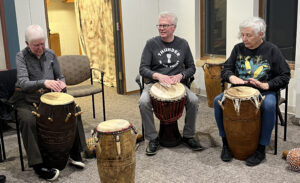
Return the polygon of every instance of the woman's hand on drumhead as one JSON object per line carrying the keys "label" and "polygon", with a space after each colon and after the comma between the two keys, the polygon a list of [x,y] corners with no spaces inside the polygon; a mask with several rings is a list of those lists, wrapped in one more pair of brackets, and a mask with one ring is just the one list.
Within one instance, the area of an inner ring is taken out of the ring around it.
{"label": "woman's hand on drumhead", "polygon": [[269,87],[268,83],[262,82],[259,81],[253,78],[249,78],[249,80],[250,84],[254,85],[254,86],[263,90],[268,90],[269,88]]}
{"label": "woman's hand on drumhead", "polygon": [[233,75],[229,77],[230,84],[231,83],[237,85],[242,84],[240,85],[246,84],[250,81],[241,80],[243,79],[236,77],[238,76]]}

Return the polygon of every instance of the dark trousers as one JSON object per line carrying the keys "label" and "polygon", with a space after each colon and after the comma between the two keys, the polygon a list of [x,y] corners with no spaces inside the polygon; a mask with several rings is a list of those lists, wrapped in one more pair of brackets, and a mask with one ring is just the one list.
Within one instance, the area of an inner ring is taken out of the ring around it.
{"label": "dark trousers", "polygon": [[[36,120],[36,116],[32,114],[32,111],[36,111],[33,105],[25,101],[18,101],[17,105],[18,117],[18,118],[20,122],[20,127],[22,135],[23,142],[27,155],[28,162],[29,166],[32,166],[38,164],[43,163],[43,161],[38,144],[37,137]],[[87,150],[87,148],[84,131],[82,123],[81,116],[80,115],[76,117],[77,123],[77,127],[76,131],[75,140],[72,148],[70,153],[75,152],[82,152],[83,150]],[[80,107],[79,109],[78,107],[76,112],[80,111]]]}

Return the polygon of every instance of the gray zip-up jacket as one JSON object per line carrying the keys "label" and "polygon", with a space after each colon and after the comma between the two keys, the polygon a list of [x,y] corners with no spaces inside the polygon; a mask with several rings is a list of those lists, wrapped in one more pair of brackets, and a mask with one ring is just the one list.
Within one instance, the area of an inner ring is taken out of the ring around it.
{"label": "gray zip-up jacket", "polygon": [[60,70],[59,64],[56,57],[55,53],[51,50],[46,48],[44,53],[39,59],[32,53],[28,47],[26,47],[21,51],[17,53],[16,58],[17,74],[17,78],[16,87],[20,87],[23,92],[33,92],[41,88],[45,88],[44,84],[45,80],[55,80],[59,79],[65,82],[65,79]]}

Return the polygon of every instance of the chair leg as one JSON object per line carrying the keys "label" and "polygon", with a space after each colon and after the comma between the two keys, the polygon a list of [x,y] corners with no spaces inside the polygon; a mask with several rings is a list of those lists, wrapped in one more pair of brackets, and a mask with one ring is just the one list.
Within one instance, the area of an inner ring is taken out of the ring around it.
{"label": "chair leg", "polygon": [[105,105],[104,90],[104,81],[103,83],[104,72],[101,72],[101,81],[102,93],[102,97],[103,111],[103,118],[105,122],[106,120]]}
{"label": "chair leg", "polygon": [[275,128],[275,133],[274,148],[274,155],[277,155],[277,145],[278,131],[278,118],[276,114]]}
{"label": "chair leg", "polygon": [[0,162],[3,162],[2,152],[2,148],[1,147],[2,147],[2,143],[0,142]]}
{"label": "chair leg", "polygon": [[3,155],[3,160],[6,160],[5,146],[4,143],[3,135],[3,131],[2,120],[0,123],[0,135],[1,139],[2,151],[1,160]]}
{"label": "chair leg", "polygon": [[94,95],[92,95],[92,101],[93,113],[93,117],[95,120],[95,110],[94,99]]}
{"label": "chair leg", "polygon": [[104,90],[102,90],[102,99],[103,103],[102,101],[103,107],[103,117],[104,121],[106,121],[106,117],[105,108],[105,103],[104,94]]}
{"label": "chair leg", "polygon": [[1,137],[0,146],[0,162],[3,162],[3,158],[2,153],[3,155],[2,151],[4,144],[3,143],[4,141],[3,140],[2,127],[1,128],[2,124],[0,124],[0,139]]}
{"label": "chair leg", "polygon": [[279,118],[280,122],[281,127],[282,126],[285,126],[285,121],[283,119],[279,106],[277,106],[277,114]]}
{"label": "chair leg", "polygon": [[285,108],[284,121],[285,121],[284,126],[284,141],[286,141],[287,135],[287,101],[285,104]]}
{"label": "chair leg", "polygon": [[142,141],[144,141],[145,140],[144,135],[144,125],[142,123]]}
{"label": "chair leg", "polygon": [[17,118],[17,111],[15,110],[16,125],[17,133],[18,142],[19,152],[20,158],[21,168],[23,172],[24,170],[24,163],[23,158],[22,147],[21,142],[22,144],[20,134],[19,122]]}

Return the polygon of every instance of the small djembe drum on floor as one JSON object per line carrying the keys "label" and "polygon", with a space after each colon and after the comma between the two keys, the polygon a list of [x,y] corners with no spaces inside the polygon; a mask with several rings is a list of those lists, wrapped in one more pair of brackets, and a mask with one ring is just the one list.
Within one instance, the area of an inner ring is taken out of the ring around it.
{"label": "small djembe drum on floor", "polygon": [[182,115],[184,108],[186,100],[186,91],[184,85],[180,83],[175,84],[168,87],[163,86],[159,83],[155,83],[150,89],[150,97],[153,109],[156,116],[160,121],[159,141],[162,146],[170,147],[179,145],[181,142],[181,136],[179,132],[178,127],[177,121]]}
{"label": "small djembe drum on floor", "polygon": [[[98,143],[96,146],[96,151],[98,170],[99,176],[102,183],[134,183],[135,179],[136,156],[135,155],[136,132],[132,124],[125,120],[121,119],[113,119],[115,120],[110,120],[100,123],[96,128]],[[134,135],[132,132],[133,129]]]}
{"label": "small djembe drum on floor", "polygon": [[290,150],[289,150],[287,154],[286,159],[288,163],[291,170],[296,171],[300,171],[300,148],[295,148]]}
{"label": "small djembe drum on floor", "polygon": [[38,143],[43,160],[46,167],[51,168],[56,168],[60,170],[64,169],[67,163],[69,157],[69,153],[73,145],[75,139],[76,125],[76,116],[80,114],[75,112],[75,105],[73,96],[65,93],[53,92],[44,94],[40,98],[41,102],[36,112],[32,112],[37,116],[37,124],[36,122],[37,129]]}
{"label": "small djembe drum on floor", "polygon": [[[223,59],[208,59],[204,65],[202,67],[204,71],[204,75],[206,91],[208,107],[209,107],[213,108],[213,104],[214,98],[218,95],[223,91],[221,85],[221,73],[225,60]],[[227,87],[227,83],[225,83],[224,89],[228,88]]]}
{"label": "small djembe drum on floor", "polygon": [[260,107],[264,97],[261,97],[260,92],[256,89],[250,87],[242,86],[230,88],[224,91],[224,95],[222,99],[219,103],[223,111],[223,120],[224,128],[229,147],[232,152],[234,157],[240,160],[244,160],[254,153],[258,146],[261,128],[261,118]]}

